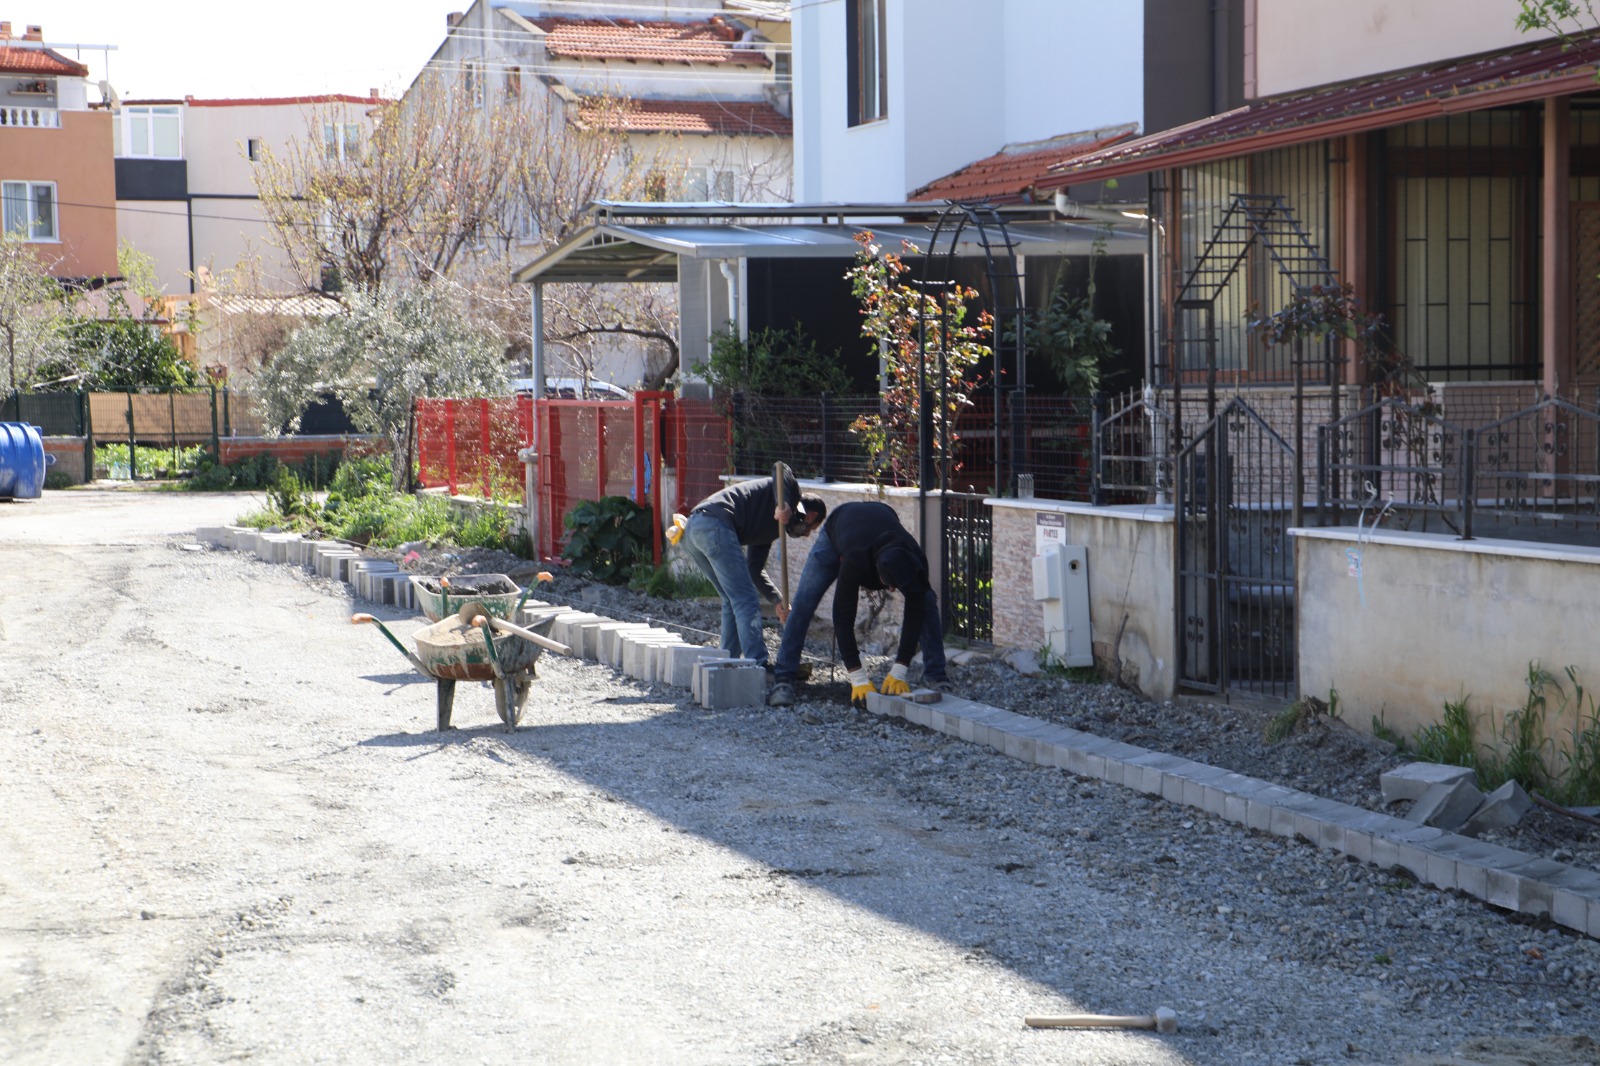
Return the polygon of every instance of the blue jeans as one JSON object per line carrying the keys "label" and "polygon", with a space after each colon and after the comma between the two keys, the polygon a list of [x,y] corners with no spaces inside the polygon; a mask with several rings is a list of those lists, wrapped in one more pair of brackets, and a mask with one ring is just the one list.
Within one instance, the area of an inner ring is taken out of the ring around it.
{"label": "blue jeans", "polygon": [[706,514],[691,514],[681,543],[692,560],[712,583],[722,600],[720,646],[734,656],[749,658],[763,665],[768,663],[768,650],[762,634],[762,620],[760,595],[749,571],[748,557],[733,527]]}
{"label": "blue jeans", "polygon": [[[837,579],[840,567],[839,556],[826,531],[818,528],[814,545],[805,563],[783,632],[774,669],[775,681],[793,683],[798,678],[798,668],[808,629],[824,593]],[[942,619],[936,595],[930,586],[927,592],[922,631],[919,638],[924,667],[923,680],[930,683],[947,681]]]}

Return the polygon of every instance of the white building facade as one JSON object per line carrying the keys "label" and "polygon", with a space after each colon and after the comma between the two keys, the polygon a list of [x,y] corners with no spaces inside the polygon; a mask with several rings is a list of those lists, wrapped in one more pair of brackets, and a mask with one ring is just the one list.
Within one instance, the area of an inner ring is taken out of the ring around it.
{"label": "white building facade", "polygon": [[833,4],[796,4],[793,10],[795,162],[797,202],[903,202],[910,192],[1010,144],[1048,139],[1066,132],[1114,126],[1142,115],[1142,4],[1089,3],[1085,0],[987,0],[982,5],[955,0],[842,0]]}

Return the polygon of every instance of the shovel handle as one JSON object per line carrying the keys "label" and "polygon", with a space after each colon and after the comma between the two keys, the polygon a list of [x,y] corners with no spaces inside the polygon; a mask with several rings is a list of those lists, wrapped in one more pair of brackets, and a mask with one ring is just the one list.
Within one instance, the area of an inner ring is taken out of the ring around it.
{"label": "shovel handle", "polygon": [[549,651],[568,656],[573,654],[570,647],[510,622],[499,618],[488,618],[490,624],[498,631],[516,635]]}
{"label": "shovel handle", "polygon": [[387,639],[421,672],[429,676],[433,676],[417,656],[404,646],[382,621],[370,614],[358,613],[351,616],[351,624],[375,624]]}

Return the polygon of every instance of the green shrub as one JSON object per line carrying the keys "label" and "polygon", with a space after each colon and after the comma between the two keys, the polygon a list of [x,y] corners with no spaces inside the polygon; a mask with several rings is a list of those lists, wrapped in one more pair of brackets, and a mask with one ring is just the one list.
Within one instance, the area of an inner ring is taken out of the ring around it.
{"label": "green shrub", "polygon": [[627,581],[634,566],[649,557],[652,522],[650,511],[623,496],[607,496],[595,501],[585,501],[573,507],[564,520],[570,539],[562,555],[572,563],[572,572],[611,584],[620,584]]}

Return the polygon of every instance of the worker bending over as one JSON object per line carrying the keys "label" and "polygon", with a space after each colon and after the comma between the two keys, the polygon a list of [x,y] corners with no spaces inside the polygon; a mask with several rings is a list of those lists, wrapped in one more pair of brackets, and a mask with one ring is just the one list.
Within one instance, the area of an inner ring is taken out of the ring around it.
{"label": "worker bending over", "polygon": [[824,592],[837,581],[833,604],[833,618],[839,653],[850,677],[852,702],[864,706],[866,695],[876,690],[860,659],[854,628],[860,589],[900,591],[906,602],[896,659],[883,683],[883,693],[894,695],[909,693],[907,670],[920,640],[923,661],[923,685],[948,689],[942,619],[930,581],[926,557],[917,541],[901,524],[892,507],[878,502],[853,502],[838,506],[825,520],[805,564],[783,632],[774,671],[775,684],[767,702],[775,707],[794,704],[801,656],[809,625]]}
{"label": "worker bending over", "polygon": [[764,571],[771,545],[779,536],[780,522],[790,537],[807,537],[820,525],[827,511],[824,502],[815,495],[802,496],[793,473],[784,473],[783,499],[778,499],[771,476],[736,483],[698,503],[684,522],[677,536],[677,515],[674,528],[668,532],[669,539],[679,543],[716,589],[722,602],[720,646],[733,656],[748,658],[767,668],[769,655],[762,633],[761,598],[776,604],[780,623],[789,615],[789,607]]}

